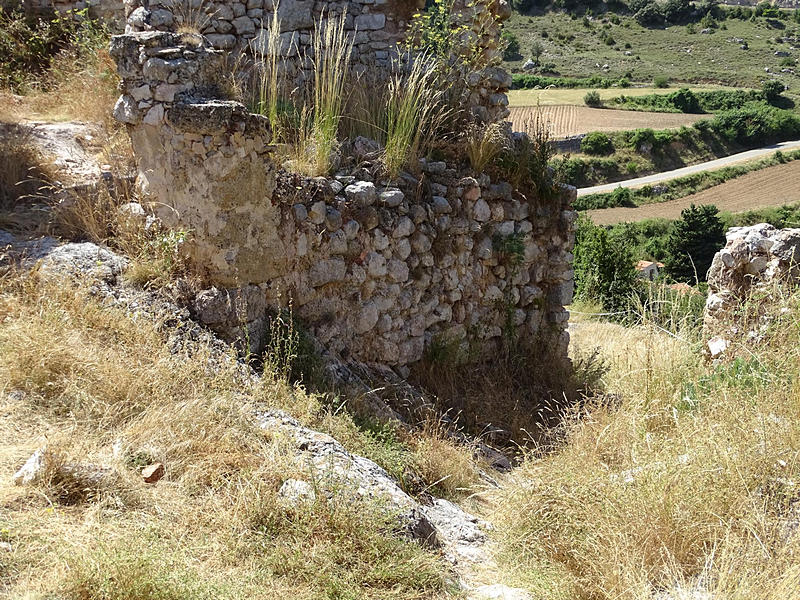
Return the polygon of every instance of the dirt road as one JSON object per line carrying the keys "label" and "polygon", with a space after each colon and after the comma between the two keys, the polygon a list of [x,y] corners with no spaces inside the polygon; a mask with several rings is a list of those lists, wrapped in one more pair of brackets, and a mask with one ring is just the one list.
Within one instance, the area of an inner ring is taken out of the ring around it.
{"label": "dirt road", "polygon": [[666,202],[649,204],[633,208],[615,208],[586,211],[594,223],[602,225],[609,225],[624,222],[633,222],[651,218],[678,219],[683,209],[691,205],[714,204],[721,210],[732,212],[739,212],[772,206],[778,206],[800,202],[800,161],[794,161],[752,172],[714,187],[686,197]]}
{"label": "dirt road", "polygon": [[578,197],[590,194],[611,192],[618,187],[637,188],[662,182],[699,172],[715,170],[734,164],[768,156],[778,150],[788,151],[800,148],[800,140],[784,142],[758,149],[747,151],[722,158],[678,169],[629,180],[578,189]]}

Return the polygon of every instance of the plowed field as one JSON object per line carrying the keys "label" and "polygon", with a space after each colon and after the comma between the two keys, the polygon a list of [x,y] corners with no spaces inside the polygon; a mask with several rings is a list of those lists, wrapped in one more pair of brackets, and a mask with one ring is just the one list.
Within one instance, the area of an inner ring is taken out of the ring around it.
{"label": "plowed field", "polygon": [[673,113],[656,113],[607,109],[599,109],[573,105],[512,107],[510,118],[516,131],[524,131],[535,116],[537,111],[541,111],[541,115],[549,127],[553,138],[561,138],[596,131],[614,131],[635,129],[645,127],[656,129],[676,128],[685,125],[689,125],[709,115],[696,115]]}
{"label": "plowed field", "polygon": [[650,204],[633,208],[616,208],[587,211],[593,222],[604,225],[638,221],[650,218],[678,219],[683,209],[690,205],[713,204],[721,210],[735,213],[754,209],[800,202],[800,161],[794,161],[789,163],[778,165],[750,173],[690,196],[666,202]]}

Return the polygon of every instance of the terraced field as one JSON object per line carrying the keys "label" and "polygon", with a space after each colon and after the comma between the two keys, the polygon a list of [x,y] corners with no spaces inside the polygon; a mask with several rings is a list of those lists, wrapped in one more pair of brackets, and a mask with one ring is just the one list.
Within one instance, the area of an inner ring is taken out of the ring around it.
{"label": "terraced field", "polygon": [[683,209],[691,205],[713,204],[721,210],[733,213],[773,206],[779,206],[800,202],[800,160],[774,166],[747,174],[696,194],[668,202],[649,204],[633,208],[624,207],[586,211],[594,223],[601,225],[609,225],[624,222],[633,222],[651,218],[678,219]]}
{"label": "terraced field", "polygon": [[524,131],[530,129],[530,123],[535,119],[537,111],[541,111],[541,116],[548,125],[553,138],[562,138],[595,131],[614,131],[635,129],[645,127],[656,129],[676,128],[685,125],[689,125],[709,115],[701,115],[670,113],[653,113],[623,110],[599,109],[583,106],[565,105],[512,107],[510,118],[516,131]]}

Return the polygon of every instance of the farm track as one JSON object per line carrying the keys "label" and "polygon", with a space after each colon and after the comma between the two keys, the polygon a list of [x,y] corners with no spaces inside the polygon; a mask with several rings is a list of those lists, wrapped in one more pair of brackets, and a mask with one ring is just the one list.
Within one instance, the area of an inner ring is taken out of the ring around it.
{"label": "farm track", "polygon": [[515,130],[524,131],[528,128],[528,123],[534,119],[538,110],[550,129],[550,133],[553,138],[562,138],[587,133],[591,131],[604,131],[608,132],[641,128],[665,129],[691,125],[695,122],[709,116],[675,113],[658,113],[592,108],[582,106],[562,104],[558,105],[515,107],[510,108],[511,113],[509,119],[513,123]]}
{"label": "farm track", "polygon": [[714,187],[686,197],[661,203],[654,203],[632,208],[621,207],[586,211],[593,222],[599,225],[609,225],[625,222],[634,222],[652,218],[679,219],[681,211],[691,205],[713,204],[721,210],[734,213],[774,206],[780,206],[800,202],[800,161],[793,161],[752,172]]}

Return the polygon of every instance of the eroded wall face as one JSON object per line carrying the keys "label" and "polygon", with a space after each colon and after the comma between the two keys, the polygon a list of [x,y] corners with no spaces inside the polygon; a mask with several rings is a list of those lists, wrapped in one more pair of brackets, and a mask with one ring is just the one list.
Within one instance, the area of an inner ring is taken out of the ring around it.
{"label": "eroded wall face", "polygon": [[407,175],[392,183],[372,180],[363,170],[333,178],[306,178],[278,169],[271,156],[269,122],[236,103],[204,99],[223,63],[221,53],[204,45],[201,37],[154,32],[116,37],[111,47],[123,79],[123,94],[116,108],[117,119],[127,122],[139,164],[139,183],[166,224],[192,232],[186,249],[196,269],[211,285],[193,301],[197,317],[231,339],[247,331],[246,339],[256,348],[264,341],[267,310],[289,305],[324,345],[341,355],[366,362],[406,365],[421,359],[426,346],[437,340],[466,344],[490,355],[503,340],[515,337],[541,340],[553,358],[566,358],[568,315],[563,307],[571,301],[573,281],[572,256],[575,214],[571,209],[575,188],[564,188],[559,196],[545,201],[523,197],[510,184],[442,162],[424,162],[421,176]]}

